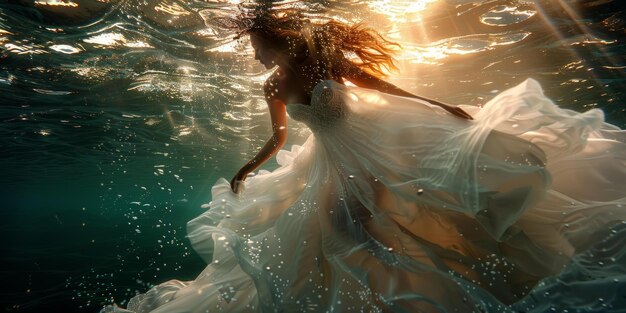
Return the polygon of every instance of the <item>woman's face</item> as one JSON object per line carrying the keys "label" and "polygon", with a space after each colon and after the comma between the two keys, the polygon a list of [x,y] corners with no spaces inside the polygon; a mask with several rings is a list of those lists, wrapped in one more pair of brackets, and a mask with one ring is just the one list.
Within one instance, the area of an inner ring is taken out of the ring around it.
{"label": "woman's face", "polygon": [[249,35],[251,44],[255,51],[255,60],[259,60],[266,68],[266,69],[270,69],[277,65],[277,62],[280,56],[278,52],[270,46],[270,43],[259,36],[253,33]]}

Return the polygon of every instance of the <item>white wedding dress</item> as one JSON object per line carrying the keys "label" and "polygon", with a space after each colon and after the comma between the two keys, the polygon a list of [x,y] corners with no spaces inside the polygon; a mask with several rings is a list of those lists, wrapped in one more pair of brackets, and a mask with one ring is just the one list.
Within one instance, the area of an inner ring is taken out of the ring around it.
{"label": "white wedding dress", "polygon": [[188,236],[195,250],[210,264],[194,281],[167,281],[130,300],[127,310],[110,307],[103,311],[172,313],[193,312],[537,312],[568,308],[617,313],[626,306],[624,294],[626,283],[626,132],[604,122],[603,111],[596,109],[583,113],[562,109],[545,97],[539,84],[531,79],[501,93],[482,107],[462,107],[474,117],[472,121],[458,118],[427,102],[324,81],[313,90],[311,105],[291,104],[286,108],[291,117],[308,125],[313,133],[304,144],[278,153],[279,168],[271,172],[262,171],[247,180],[240,195],[232,193],[228,181],[221,178],[212,189],[213,200],[206,212],[188,223]]}

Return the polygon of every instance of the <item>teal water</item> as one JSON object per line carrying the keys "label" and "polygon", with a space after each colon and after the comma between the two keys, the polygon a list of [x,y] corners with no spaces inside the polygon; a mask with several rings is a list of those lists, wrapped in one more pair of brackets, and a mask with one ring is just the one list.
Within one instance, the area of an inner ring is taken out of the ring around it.
{"label": "teal water", "polygon": [[[234,43],[213,32],[211,18],[229,12],[234,6],[226,1],[123,0],[54,2],[56,1],[0,1],[0,183],[0,231],[3,239],[0,271],[2,308],[17,312],[96,312],[105,304],[123,302],[154,284],[171,279],[193,279],[205,265],[186,241],[185,223],[203,211],[201,205],[210,201],[210,187],[220,177],[229,177],[262,146],[271,131],[260,90],[266,72],[254,60],[246,40]],[[401,71],[390,76],[393,82],[415,93],[457,104],[481,105],[498,92],[531,76],[541,82],[547,94],[561,106],[580,111],[595,107],[603,108],[609,122],[624,127],[626,53],[624,28],[626,16],[617,1],[471,1],[467,0],[413,1],[336,1],[307,1],[302,8],[318,14],[350,20],[364,20],[405,46],[399,61]],[[289,143],[301,143],[309,132],[301,125],[291,121]]]}

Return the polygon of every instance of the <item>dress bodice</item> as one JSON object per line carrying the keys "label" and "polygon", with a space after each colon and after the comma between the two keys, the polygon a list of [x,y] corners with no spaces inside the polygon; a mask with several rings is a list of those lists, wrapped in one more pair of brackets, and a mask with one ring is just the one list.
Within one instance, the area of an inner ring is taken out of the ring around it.
{"label": "dress bodice", "polygon": [[313,90],[311,96],[311,101],[310,105],[300,104],[291,104],[287,105],[287,112],[292,119],[305,123],[314,132],[330,129],[334,127],[342,121],[346,119],[349,111],[346,105],[344,94],[344,90],[345,86],[331,80],[324,80],[316,85]]}

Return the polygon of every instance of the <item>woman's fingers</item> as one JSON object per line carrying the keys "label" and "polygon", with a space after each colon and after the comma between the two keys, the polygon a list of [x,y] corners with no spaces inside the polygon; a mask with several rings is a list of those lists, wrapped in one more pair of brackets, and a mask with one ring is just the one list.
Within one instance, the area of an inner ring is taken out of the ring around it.
{"label": "woman's fingers", "polygon": [[231,188],[234,193],[238,194],[241,189],[241,185],[243,184],[243,180],[238,179],[238,177],[234,177],[231,181],[230,186],[231,184]]}
{"label": "woman's fingers", "polygon": [[466,112],[462,109],[458,107],[453,106],[438,102],[433,102],[433,103],[438,105],[454,115],[466,119],[473,120],[473,117]]}
{"label": "woman's fingers", "polygon": [[234,193],[238,193],[237,179],[236,175],[230,182],[231,189]]}
{"label": "woman's fingers", "polygon": [[470,120],[473,120],[473,117],[462,109],[457,107],[456,110],[458,110],[462,115],[464,117]]}
{"label": "woman's fingers", "polygon": [[449,112],[453,113],[455,115],[466,119],[473,120],[473,117],[466,112],[460,108],[456,107],[454,107],[449,110]]}

